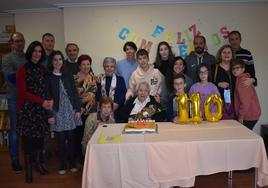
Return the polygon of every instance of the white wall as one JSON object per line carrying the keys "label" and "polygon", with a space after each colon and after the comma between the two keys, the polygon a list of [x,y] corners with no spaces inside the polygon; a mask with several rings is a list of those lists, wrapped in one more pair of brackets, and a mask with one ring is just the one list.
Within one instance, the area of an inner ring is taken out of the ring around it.
{"label": "white wall", "polygon": [[52,12],[30,13],[21,13],[15,14],[15,20],[16,30],[24,34],[24,35],[26,42],[26,50],[28,45],[33,41],[37,40],[41,42],[42,40],[42,35],[47,32],[52,33],[55,37],[56,42],[55,45],[55,49],[64,50],[65,46],[64,34],[63,29],[64,29],[63,22],[63,16],[62,11],[54,11],[56,12]]}
{"label": "white wall", "polygon": [[[137,37],[135,41],[139,47],[142,39],[153,42],[150,54],[151,62],[154,60],[156,51],[157,44],[163,40],[168,40],[172,43],[174,52],[178,55],[179,49],[176,43],[177,32],[181,32],[186,40],[187,49],[191,50],[192,41],[188,41],[187,38],[192,39],[192,32],[189,31],[189,27],[195,24],[197,28],[202,34],[206,36],[208,45],[208,51],[215,55],[219,47],[227,42],[220,33],[220,29],[225,26],[229,31],[237,29],[241,31],[243,40],[241,45],[249,50],[253,53],[258,80],[258,84],[257,91],[261,102],[262,110],[262,115],[255,130],[258,133],[260,124],[268,123],[268,100],[265,98],[268,93],[268,85],[265,83],[268,79],[268,74],[264,71],[268,70],[268,66],[266,54],[268,41],[268,26],[265,19],[268,18],[268,3],[234,3],[218,4],[207,3],[203,4],[184,4],[162,5],[113,6],[75,8],[65,8],[63,12],[45,13],[27,13],[15,15],[15,22],[17,29],[25,34],[27,41],[39,39],[44,32],[52,32],[56,37],[56,48],[63,50],[64,46],[67,42],[76,42],[80,47],[81,53],[88,53],[93,59],[93,69],[95,73],[102,72],[102,60],[107,56],[113,56],[118,60],[124,58],[122,47],[125,42],[135,36]],[[130,31],[125,40],[120,39],[118,36],[122,28],[126,27]],[[158,24],[166,30],[156,37],[152,37],[152,34]],[[219,37],[220,41],[217,45],[212,41],[212,35],[216,33]],[[166,33],[171,33],[172,36],[169,40]],[[186,37],[185,31],[187,31],[189,37]]]}
{"label": "white wall", "polygon": [[7,25],[14,25],[14,16],[12,15],[0,15],[0,25],[1,27]]}

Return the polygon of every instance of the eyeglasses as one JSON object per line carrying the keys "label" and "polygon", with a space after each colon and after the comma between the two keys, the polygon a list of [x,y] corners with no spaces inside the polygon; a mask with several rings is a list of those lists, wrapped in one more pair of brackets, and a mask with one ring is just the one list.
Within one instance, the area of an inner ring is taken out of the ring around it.
{"label": "eyeglasses", "polygon": [[17,43],[22,43],[26,41],[22,39],[18,39],[20,40],[15,40],[12,42]]}
{"label": "eyeglasses", "polygon": [[200,71],[199,74],[208,74],[208,71]]}

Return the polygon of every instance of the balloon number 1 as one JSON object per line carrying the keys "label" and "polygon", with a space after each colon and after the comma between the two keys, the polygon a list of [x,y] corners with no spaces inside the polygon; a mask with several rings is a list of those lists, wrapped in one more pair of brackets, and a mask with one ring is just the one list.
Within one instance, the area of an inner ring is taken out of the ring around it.
{"label": "balloon number 1", "polygon": [[201,111],[200,112],[201,108],[201,102],[200,104],[201,99],[200,97],[200,93],[193,93],[190,97],[190,99],[189,99],[191,103],[191,114],[192,116],[190,120],[192,121],[190,122],[200,123],[202,122]]}
{"label": "balloon number 1", "polygon": [[[200,93],[193,93],[190,97],[189,99],[187,95],[188,94],[183,94],[178,97],[177,96],[178,112],[178,118],[177,118],[180,123],[187,123],[191,121],[191,122],[198,123],[202,122],[201,111],[201,100]],[[204,111],[205,117],[207,121],[215,122],[221,119],[222,118],[223,110],[223,102],[221,98],[221,97],[216,94],[212,94],[206,98],[204,105]],[[211,112],[211,107],[212,103],[216,105],[216,110],[215,112]],[[189,118],[189,101],[191,104],[191,118]]]}

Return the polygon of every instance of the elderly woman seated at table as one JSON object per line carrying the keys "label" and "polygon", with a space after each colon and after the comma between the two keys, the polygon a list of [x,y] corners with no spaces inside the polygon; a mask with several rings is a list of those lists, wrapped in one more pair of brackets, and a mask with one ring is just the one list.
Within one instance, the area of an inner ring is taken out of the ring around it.
{"label": "elderly woman seated at table", "polygon": [[96,95],[98,102],[101,97],[107,97],[105,96],[111,97],[114,103],[113,105],[114,117],[118,123],[120,121],[118,117],[118,113],[119,109],[123,106],[125,99],[125,95],[127,90],[125,84],[123,77],[116,75],[115,72],[116,61],[114,58],[110,57],[106,57],[103,62],[103,66],[105,73],[103,76],[102,74],[100,80],[97,84],[97,93]]}
{"label": "elderly woman seated at table", "polygon": [[146,82],[142,82],[138,85],[137,92],[137,96],[129,99],[120,111],[120,116],[123,121],[126,122],[129,120],[146,119],[152,119],[156,121],[162,121],[164,117],[164,113],[160,103],[158,103],[155,99],[155,97],[149,95],[150,91],[150,87],[148,83]]}

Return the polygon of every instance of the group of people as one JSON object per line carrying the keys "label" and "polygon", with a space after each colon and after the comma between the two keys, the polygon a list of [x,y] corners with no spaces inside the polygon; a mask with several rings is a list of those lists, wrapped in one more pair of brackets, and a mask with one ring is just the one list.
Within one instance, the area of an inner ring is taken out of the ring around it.
{"label": "group of people", "polygon": [[[12,162],[12,169],[17,173],[21,172],[22,168],[19,161],[19,135],[23,138],[26,182],[32,182],[32,168],[36,169],[40,174],[44,175],[48,173],[44,163],[51,153],[51,132],[55,133],[57,141],[57,153],[59,160],[59,169],[58,173],[62,175],[66,173],[69,166],[71,172],[77,172],[78,168],[76,162],[78,158],[82,161],[89,140],[98,126],[105,123],[124,122],[140,118],[141,113],[148,109],[152,111],[145,117],[160,121],[166,121],[177,122],[178,112],[176,98],[186,92],[189,96],[199,91],[201,98],[201,109],[204,120],[204,102],[209,95],[214,94],[220,95],[224,102],[224,114],[223,119],[236,119],[250,129],[252,129],[260,117],[261,109],[255,89],[257,82],[252,56],[248,50],[241,48],[241,33],[233,30],[229,35],[229,44],[221,47],[215,57],[206,51],[206,40],[204,36],[195,36],[193,41],[194,49],[185,59],[179,56],[175,57],[169,44],[164,41],[158,44],[156,57],[153,64],[149,64],[149,53],[144,49],[140,49],[131,41],[125,43],[123,49],[126,54],[126,58],[118,62],[112,57],[105,57],[103,61],[104,74],[95,75],[91,66],[93,62],[90,56],[86,54],[79,55],[79,46],[74,43],[67,43],[65,52],[67,56],[65,60],[62,51],[54,50],[55,38],[51,33],[45,33],[42,38],[42,42],[37,41],[31,42],[24,54],[25,40],[23,34],[19,32],[13,33],[10,38],[12,52],[4,56],[2,68],[7,84],[7,90],[8,108],[10,120],[9,143],[9,151]],[[212,105],[210,110],[214,111],[216,107]]]}

